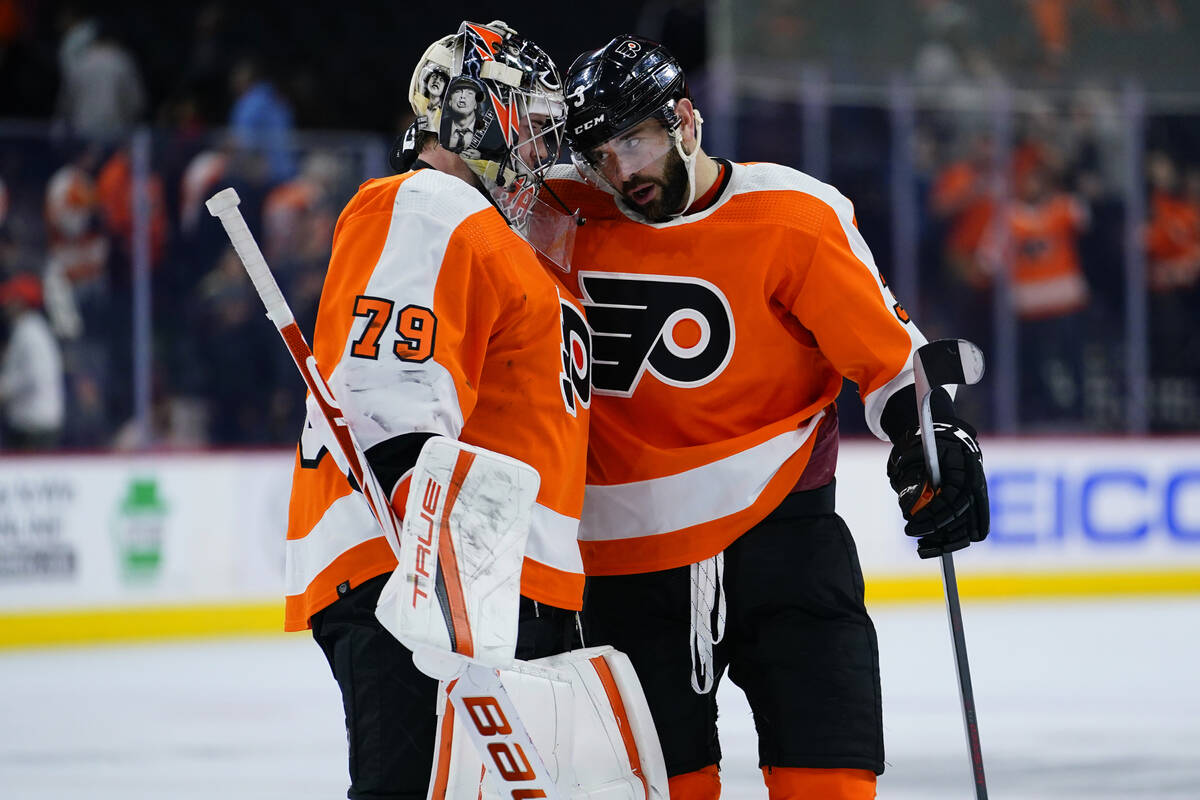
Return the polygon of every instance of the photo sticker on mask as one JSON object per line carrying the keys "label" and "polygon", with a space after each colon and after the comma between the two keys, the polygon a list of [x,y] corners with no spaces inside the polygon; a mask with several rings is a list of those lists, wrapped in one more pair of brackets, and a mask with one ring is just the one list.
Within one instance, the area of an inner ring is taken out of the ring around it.
{"label": "photo sticker on mask", "polygon": [[450,83],[446,93],[441,122],[441,140],[449,151],[458,153],[478,147],[477,133],[486,128],[484,101],[486,97],[486,91],[480,82],[470,77],[460,76]]}
{"label": "photo sticker on mask", "polygon": [[449,83],[449,76],[447,71],[437,63],[428,62],[422,72],[420,82],[421,95],[425,98],[426,105],[424,110],[426,114],[432,114],[442,109],[446,94],[446,90]]}

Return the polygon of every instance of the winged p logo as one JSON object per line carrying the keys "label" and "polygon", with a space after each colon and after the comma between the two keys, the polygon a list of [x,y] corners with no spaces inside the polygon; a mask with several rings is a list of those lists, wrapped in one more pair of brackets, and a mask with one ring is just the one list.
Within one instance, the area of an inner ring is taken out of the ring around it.
{"label": "winged p logo", "polygon": [[592,333],[593,361],[592,386],[595,393],[631,396],[646,372],[668,385],[684,388],[702,386],[721,374],[733,354],[735,325],[728,301],[716,286],[699,278],[581,271],[579,284]]}

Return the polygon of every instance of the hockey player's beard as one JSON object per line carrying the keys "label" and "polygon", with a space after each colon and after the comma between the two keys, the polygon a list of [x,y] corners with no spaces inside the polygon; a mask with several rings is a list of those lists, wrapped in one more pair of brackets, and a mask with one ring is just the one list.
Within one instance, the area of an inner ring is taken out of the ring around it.
{"label": "hockey player's beard", "polygon": [[[676,150],[672,148],[668,152],[663,163],[663,177],[644,176],[636,174],[624,183],[621,189],[621,195],[627,203],[652,222],[668,221],[675,214],[681,211],[688,189],[688,179],[686,166]],[[644,204],[637,201],[632,196],[635,188],[651,183],[659,187],[658,195]]]}

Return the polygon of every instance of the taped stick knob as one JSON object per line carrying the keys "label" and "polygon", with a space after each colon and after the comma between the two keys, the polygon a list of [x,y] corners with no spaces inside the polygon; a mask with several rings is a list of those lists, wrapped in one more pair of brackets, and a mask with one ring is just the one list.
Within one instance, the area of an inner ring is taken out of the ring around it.
{"label": "taped stick knob", "polygon": [[240,204],[240,199],[235,189],[230,187],[220,191],[206,201],[206,206],[211,215],[215,217],[220,217],[222,213],[234,208]]}

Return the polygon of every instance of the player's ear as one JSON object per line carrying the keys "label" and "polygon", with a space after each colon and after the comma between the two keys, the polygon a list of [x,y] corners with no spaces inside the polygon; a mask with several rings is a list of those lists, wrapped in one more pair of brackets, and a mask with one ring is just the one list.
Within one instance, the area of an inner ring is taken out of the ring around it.
{"label": "player's ear", "polygon": [[689,98],[681,98],[676,101],[674,108],[675,112],[680,119],[681,131],[686,152],[691,153],[696,140],[695,116],[694,107]]}

